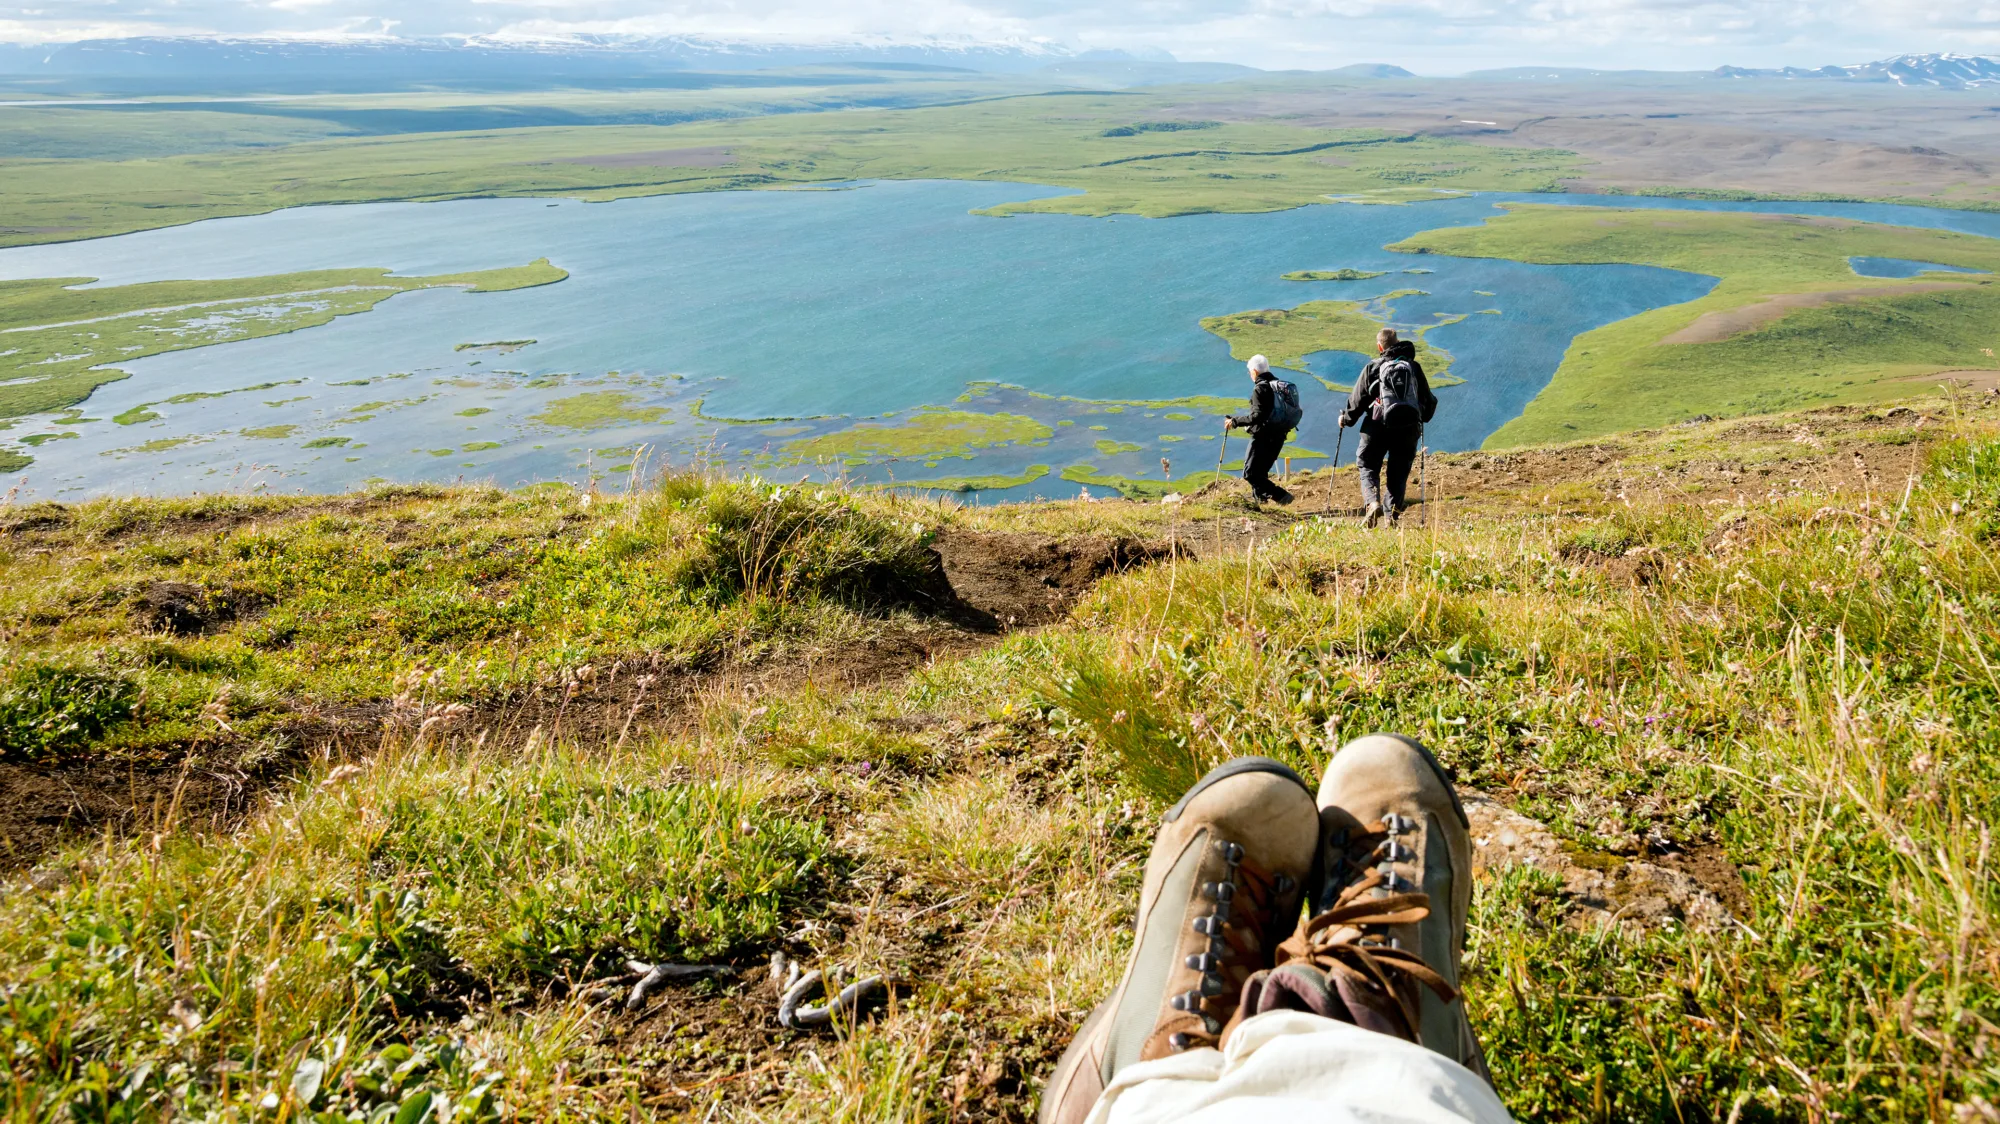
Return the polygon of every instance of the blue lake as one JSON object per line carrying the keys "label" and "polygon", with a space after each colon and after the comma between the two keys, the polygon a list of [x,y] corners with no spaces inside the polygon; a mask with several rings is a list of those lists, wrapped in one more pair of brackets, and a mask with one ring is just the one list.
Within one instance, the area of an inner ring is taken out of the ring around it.
{"label": "blue lake", "polygon": [[1894,258],[1858,256],[1849,259],[1849,263],[1856,273],[1864,276],[1903,279],[1915,277],[1927,272],[1980,273],[1984,271],[1964,267]]}
{"label": "blue lake", "polygon": [[[561,284],[507,293],[413,292],[315,329],[121,363],[133,377],[99,389],[78,425],[27,418],[0,442],[49,431],[76,435],[33,447],[28,493],[67,498],[111,492],[180,492],[252,487],[333,491],[372,479],[477,479],[509,486],[622,469],[638,444],[654,446],[655,463],[699,459],[746,467],[784,459],[784,443],[893,411],[958,401],[975,383],[1006,383],[1024,390],[981,391],[967,408],[1024,412],[1059,428],[1046,446],[984,450],[971,460],[850,466],[840,470],[860,480],[907,480],[1089,462],[1110,473],[1157,476],[1162,455],[1186,472],[1215,457],[1213,418],[1175,421],[1162,409],[1108,409],[1091,401],[1244,394],[1248,381],[1222,341],[1198,327],[1203,317],[1320,299],[1369,299],[1415,289],[1382,305],[1391,323],[1411,328],[1463,316],[1429,334],[1456,361],[1428,440],[1436,449],[1474,448],[1542,389],[1576,333],[1708,291],[1710,278],[1638,266],[1553,266],[1395,254],[1381,248],[1424,229],[1481,222],[1504,200],[1823,214],[2000,236],[2000,215],[1856,204],[1738,204],[1624,197],[1477,195],[1406,206],[1326,205],[1268,214],[1172,218],[978,217],[970,209],[1058,192],[1013,183],[877,182],[842,190],[739,192],[658,197],[601,204],[519,199],[306,208],[91,241],[0,251],[0,278],[91,276],[106,284],[379,265],[413,276],[520,264],[545,256],[572,274]],[[551,401],[604,390],[665,412],[654,421],[578,431],[535,420]],[[1338,395],[1302,378],[1307,415],[1297,443],[1331,452]],[[160,420],[123,427],[108,420],[135,404],[272,383],[284,386],[156,407]],[[1344,267],[1386,274],[1361,282],[1285,282],[1285,271]],[[1314,373],[1346,383],[1361,358],[1330,352],[1311,358]],[[1053,474],[1007,498],[1075,492]],[[512,353],[458,350],[466,342],[535,339]],[[297,427],[276,440],[242,434],[275,426]],[[1102,453],[1099,440],[1141,446]]]}

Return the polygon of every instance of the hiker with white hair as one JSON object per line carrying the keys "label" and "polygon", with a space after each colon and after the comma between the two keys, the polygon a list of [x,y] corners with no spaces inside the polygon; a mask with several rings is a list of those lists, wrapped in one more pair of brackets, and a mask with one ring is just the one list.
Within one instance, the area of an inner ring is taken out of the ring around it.
{"label": "hiker with white hair", "polygon": [[1291,383],[1273,376],[1268,358],[1260,354],[1248,360],[1247,369],[1253,383],[1250,412],[1225,418],[1225,432],[1237,428],[1247,429],[1252,435],[1244,463],[1243,477],[1258,499],[1290,504],[1294,497],[1288,491],[1271,480],[1269,473],[1290,434],[1303,418],[1297,388]]}

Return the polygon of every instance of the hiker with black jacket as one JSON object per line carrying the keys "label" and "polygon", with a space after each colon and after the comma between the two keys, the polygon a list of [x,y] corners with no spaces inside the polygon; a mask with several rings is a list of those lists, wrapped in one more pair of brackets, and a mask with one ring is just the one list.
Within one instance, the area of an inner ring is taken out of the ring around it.
{"label": "hiker with black jacket", "polygon": [[[1393,521],[1406,506],[1406,484],[1417,453],[1423,425],[1433,417],[1438,404],[1410,341],[1399,339],[1394,329],[1384,328],[1377,334],[1379,356],[1367,364],[1355,384],[1339,421],[1343,429],[1359,421],[1361,434],[1357,453],[1367,526],[1374,527],[1385,514]],[[1386,462],[1387,492],[1383,490],[1382,474]]]}
{"label": "hiker with black jacket", "polygon": [[1253,383],[1250,412],[1226,418],[1225,431],[1235,428],[1247,428],[1252,435],[1244,466],[1243,477],[1259,500],[1271,500],[1281,504],[1290,504],[1294,498],[1291,493],[1271,480],[1268,475],[1287,439],[1303,416],[1294,384],[1273,377],[1267,358],[1260,354],[1248,360],[1247,369]]}

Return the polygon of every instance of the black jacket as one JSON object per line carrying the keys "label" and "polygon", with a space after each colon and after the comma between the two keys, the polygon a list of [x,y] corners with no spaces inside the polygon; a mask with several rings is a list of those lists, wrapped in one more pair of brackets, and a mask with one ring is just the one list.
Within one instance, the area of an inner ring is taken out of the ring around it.
{"label": "black jacket", "polygon": [[1341,417],[1341,425],[1351,425],[1359,419],[1362,433],[1379,431],[1383,426],[1373,418],[1370,409],[1377,396],[1376,383],[1383,360],[1399,358],[1409,361],[1415,373],[1422,422],[1429,423],[1437,409],[1438,401],[1432,392],[1421,364],[1417,362],[1414,344],[1407,340],[1399,340],[1385,351],[1382,356],[1368,363],[1355,383]]}
{"label": "black jacket", "polygon": [[1274,376],[1259,377],[1254,383],[1250,398],[1251,410],[1242,414],[1232,415],[1232,420],[1236,427],[1248,429],[1253,433],[1270,418],[1275,406]]}

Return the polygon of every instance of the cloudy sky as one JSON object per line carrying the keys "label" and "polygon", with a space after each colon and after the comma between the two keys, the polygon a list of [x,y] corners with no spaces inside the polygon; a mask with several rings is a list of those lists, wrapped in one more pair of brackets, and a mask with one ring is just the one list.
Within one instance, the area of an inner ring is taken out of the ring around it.
{"label": "cloudy sky", "polygon": [[655,34],[690,33],[768,38],[941,35],[1055,41],[1074,48],[1159,48],[1186,60],[1232,61],[1267,67],[1321,68],[1362,61],[1393,62],[1422,73],[1447,74],[1479,67],[1532,64],[1689,69],[1728,64],[1762,66],[1860,62],[1908,51],[2000,54],[2000,0],[1130,0],[413,0],[46,0],[33,7],[0,2],[0,41],[40,42],[126,35],[233,34],[559,35],[568,32]]}

